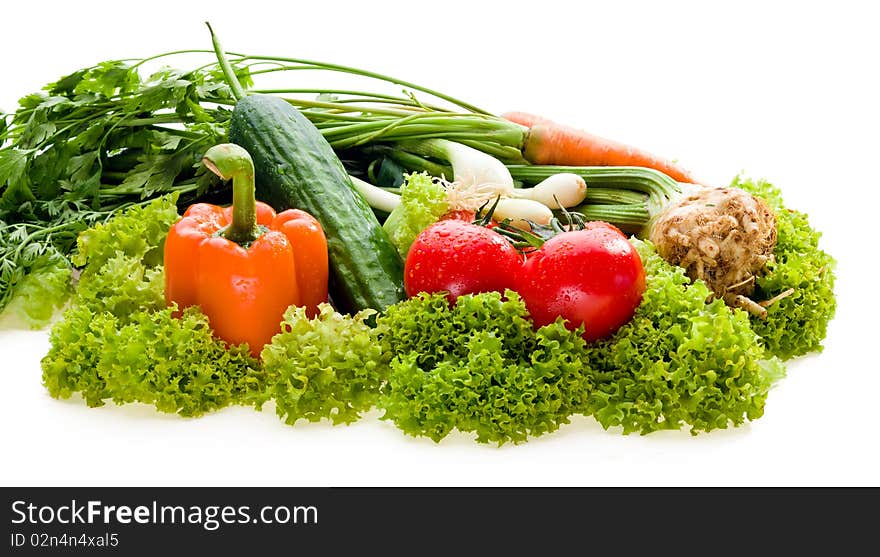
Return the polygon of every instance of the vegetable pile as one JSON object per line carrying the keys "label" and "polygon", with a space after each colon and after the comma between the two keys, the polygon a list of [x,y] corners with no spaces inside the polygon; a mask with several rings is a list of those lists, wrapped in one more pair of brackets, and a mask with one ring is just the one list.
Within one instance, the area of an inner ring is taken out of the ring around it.
{"label": "vegetable pile", "polygon": [[[272,406],[285,424],[322,420],[350,424],[373,408],[406,434],[439,441],[457,429],[483,443],[519,443],[555,430],[580,414],[623,434],[670,429],[699,434],[761,418],[769,391],[785,374],[784,360],[819,350],[835,310],[833,257],[823,251],[806,215],[786,208],[778,189],[765,181],[736,177],[726,189],[700,184],[684,167],[659,156],[523,112],[496,116],[454,97],[374,72],[308,60],[226,54],[212,32],[215,61],[188,71],[163,68],[143,79],[139,69],[164,55],[131,63],[107,62],[71,74],[22,99],[18,112],[0,119],[0,310],[19,312],[38,328],[64,307],[50,331],[51,351],[42,359],[43,381],[51,396],[65,398],[78,393],[89,406],[143,402],[161,411],[193,417],[231,405]],[[403,96],[371,91],[255,88],[254,78],[301,69],[350,73],[374,84],[389,82],[408,88]]]}

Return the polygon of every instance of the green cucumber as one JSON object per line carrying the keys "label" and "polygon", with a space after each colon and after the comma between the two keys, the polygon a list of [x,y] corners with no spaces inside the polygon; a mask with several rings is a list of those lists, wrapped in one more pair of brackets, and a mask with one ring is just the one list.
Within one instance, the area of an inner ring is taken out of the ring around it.
{"label": "green cucumber", "polygon": [[327,237],[330,267],[330,297],[338,310],[351,313],[368,308],[380,311],[406,298],[403,283],[403,262],[371,209],[352,183],[348,174],[329,144],[315,127],[295,108],[279,97],[254,94],[243,97],[236,105],[231,118],[229,140],[249,151],[254,161],[257,198],[280,211],[290,208],[297,208],[312,214],[321,224]]}

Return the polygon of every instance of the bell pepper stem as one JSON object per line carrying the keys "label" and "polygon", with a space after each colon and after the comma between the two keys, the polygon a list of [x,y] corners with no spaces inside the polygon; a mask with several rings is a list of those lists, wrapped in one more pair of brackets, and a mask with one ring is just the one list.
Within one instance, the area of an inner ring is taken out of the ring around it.
{"label": "bell pepper stem", "polygon": [[260,236],[260,231],[257,225],[256,210],[254,167],[252,159],[248,152],[238,145],[227,143],[213,146],[204,154],[202,162],[210,170],[224,180],[233,179],[233,198],[232,223],[221,233],[224,237],[239,244],[244,245],[254,241]]}

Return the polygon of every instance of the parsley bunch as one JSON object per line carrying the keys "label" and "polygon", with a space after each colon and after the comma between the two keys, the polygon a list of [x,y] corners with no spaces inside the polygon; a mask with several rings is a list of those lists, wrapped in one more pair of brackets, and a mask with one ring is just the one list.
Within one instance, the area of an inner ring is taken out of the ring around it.
{"label": "parsley bunch", "polygon": [[[231,92],[215,65],[191,71],[161,69],[143,79],[139,73],[147,59],[132,62],[110,61],[77,71],[46,86],[43,91],[23,97],[15,114],[0,114],[0,312],[7,306],[14,293],[31,273],[40,275],[37,279],[68,276],[72,265],[69,258],[79,232],[106,220],[122,208],[143,204],[161,195],[176,191],[183,206],[219,184],[217,177],[199,167],[203,150],[225,138],[225,123],[229,119]],[[24,315],[40,326],[53,307],[67,298],[69,288],[54,288],[47,295],[27,298],[23,303]],[[246,71],[238,76],[248,82]]]}

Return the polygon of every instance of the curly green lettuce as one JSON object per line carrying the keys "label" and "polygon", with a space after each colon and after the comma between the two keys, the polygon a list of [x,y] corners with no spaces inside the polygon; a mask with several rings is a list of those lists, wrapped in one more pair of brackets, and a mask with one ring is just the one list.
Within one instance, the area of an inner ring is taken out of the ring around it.
{"label": "curly green lettuce", "polygon": [[759,335],[770,353],[785,359],[822,350],[822,342],[826,335],[829,321],[834,317],[836,306],[834,291],[836,260],[818,246],[822,234],[811,227],[806,214],[786,208],[779,190],[767,181],[736,177],[730,186],[741,188],[766,200],[777,215],[777,242],[774,252],[774,260],[767,264],[765,273],[757,278],[755,299],[771,299],[793,288],[793,293],[768,306],[766,321],[756,317],[751,318],[752,327]]}
{"label": "curly green lettuce", "polygon": [[50,335],[51,349],[42,361],[44,385],[54,398],[67,398],[78,391],[89,406],[103,406],[109,399],[118,404],[137,402],[154,405],[159,411],[187,416],[196,416],[234,404],[261,406],[267,398],[265,376],[245,347],[229,347],[213,337],[207,318],[195,308],[189,308],[178,318],[172,317],[172,307],[156,311],[138,311],[126,319],[126,323],[110,312],[93,312],[86,306],[78,305],[67,311],[61,321],[52,328]]}
{"label": "curly green lettuce", "polygon": [[157,199],[146,205],[129,208],[106,222],[83,231],[77,238],[77,249],[72,258],[74,263],[83,267],[76,288],[72,304],[86,306],[96,312],[106,311],[124,321],[132,319],[138,311],[156,311],[165,307],[163,254],[164,242],[168,232],[178,217],[175,201],[177,195],[169,195]]}
{"label": "curly green lettuce", "polygon": [[88,277],[91,272],[100,270],[108,260],[120,254],[138,259],[145,267],[156,267],[162,265],[164,242],[170,228],[179,218],[176,205],[177,193],[158,198],[145,205],[133,206],[117,214],[105,223],[98,224],[80,233],[77,239],[77,248],[71,258],[75,265],[85,267],[83,278]]}
{"label": "curly green lettuce", "polygon": [[76,290],[76,294],[72,301],[73,305],[84,305],[96,312],[107,312],[124,321],[132,319],[137,312],[157,311],[165,307],[164,288],[164,267],[147,267],[138,258],[127,256],[119,252],[98,269],[87,267],[80,280]]}
{"label": "curly green lettuce", "polygon": [[[84,269],[77,280],[77,303],[102,304],[118,315],[123,315],[139,308],[151,307],[157,309],[163,306],[161,265],[164,240],[168,230],[178,217],[176,205],[177,194],[172,194],[120,212],[106,222],[97,224],[83,231],[77,238],[77,247],[71,257],[71,263]],[[75,273],[66,259],[57,252],[50,251],[37,259],[28,274],[16,284],[9,307],[33,328],[42,328],[49,323],[57,310],[61,309],[70,298],[74,290],[71,279]],[[119,290],[115,281],[126,272],[123,267],[130,273],[150,274],[150,281],[124,280],[119,284],[127,288],[136,284],[150,291],[135,292]],[[107,262],[111,262],[114,268],[107,269]]]}
{"label": "curly green lettuce", "polygon": [[79,393],[89,406],[102,406],[105,400],[111,396],[106,387],[106,381],[98,372],[97,367],[105,341],[115,336],[118,330],[117,318],[110,313],[102,313],[97,315],[84,305],[75,305],[64,312],[62,319],[53,325],[50,332],[50,349],[41,361],[43,383],[52,398],[68,398],[74,393]]}
{"label": "curly green lettuce", "polygon": [[335,312],[329,304],[320,304],[318,315],[312,319],[307,318],[304,308],[291,306],[285,314],[281,330],[261,352],[263,367],[272,384],[271,393],[275,400],[277,414],[290,426],[302,419],[313,422],[328,418],[335,424],[354,422],[366,411],[373,407],[378,397],[380,386],[387,376],[387,358],[366,320],[376,312],[367,309],[351,317]]}
{"label": "curly green lettuce", "polygon": [[57,253],[51,252],[39,257],[34,263],[29,272],[15,287],[8,309],[16,314],[33,329],[40,329],[49,324],[56,311],[62,308],[72,293],[71,278],[72,270],[64,257]]}
{"label": "curly green lettuce", "polygon": [[[440,441],[454,430],[470,433],[481,443],[519,443],[557,429],[575,414],[593,415],[604,428],[620,428],[625,433],[688,428],[692,434],[738,425],[761,416],[770,386],[785,373],[783,363],[773,355],[802,338],[782,329],[792,323],[776,321],[781,337],[755,333],[756,324],[744,311],[732,311],[720,301],[705,303],[710,293],[702,282],[691,283],[682,270],[663,261],[649,243],[634,240],[648,274],[647,290],[634,318],[607,341],[588,344],[561,321],[535,330],[520,297],[513,291],[462,296],[451,306],[442,294],[418,296],[388,308],[371,329],[372,312],[344,317],[325,304],[316,318],[308,319],[303,309],[291,307],[285,315],[281,331],[262,352],[262,364],[241,347],[231,347],[213,337],[207,317],[191,307],[177,317],[165,305],[163,293],[162,242],[177,213],[169,197],[124,214],[83,234],[78,257],[84,268],[71,305],[50,333],[51,349],[42,362],[44,383],[52,397],[67,397],[79,392],[89,405],[138,402],[154,405],[158,410],[192,417],[236,403],[258,407],[274,397],[278,414],[288,424],[326,419],[336,423],[351,423],[375,405],[405,433]],[[793,276],[806,277],[794,254],[814,249],[818,236],[805,236],[804,223],[794,212],[781,218],[779,258],[763,281],[784,280],[781,284],[762,283],[768,292],[789,287]]]}
{"label": "curly green lettuce", "polygon": [[426,173],[414,173],[406,175],[405,180],[401,187],[401,195],[400,204],[390,213],[383,226],[391,241],[402,257],[406,257],[411,245],[420,232],[440,218],[447,211],[446,191],[443,186]]}
{"label": "curly green lettuce", "polygon": [[463,296],[451,308],[443,294],[423,294],[391,307],[378,319],[377,328],[380,341],[392,356],[389,379],[378,405],[386,410],[383,419],[392,421],[405,433],[415,436],[426,436],[438,442],[454,430],[474,433],[478,442],[503,444],[507,442],[519,443],[557,429],[583,405],[590,390],[589,377],[582,372],[587,364],[584,341],[577,332],[570,332],[560,321],[535,331],[522,301],[514,291],[505,294],[491,293]]}
{"label": "curly green lettuce", "polygon": [[585,413],[593,415],[605,429],[620,426],[624,434],[639,432],[643,434],[658,430],[688,428],[692,434],[735,426],[762,416],[769,388],[786,373],[782,362],[764,351],[760,338],[751,328],[748,315],[740,310],[732,311],[721,300],[705,303],[711,292],[701,280],[692,284],[681,268],[670,265],[657,255],[650,243],[632,240],[640,254],[647,273],[647,285],[642,302],[631,321],[620,328],[611,339],[590,345],[587,350],[592,388]]}
{"label": "curly green lettuce", "polygon": [[89,406],[100,406],[111,400],[118,404],[138,402],[154,405],[159,411],[195,416],[233,404],[260,406],[268,397],[265,375],[256,360],[243,347],[231,347],[214,338],[207,318],[196,308],[188,308],[179,318],[172,315],[173,308],[167,308],[164,299],[164,273],[161,264],[164,238],[177,216],[173,196],[166,196],[141,207],[132,208],[80,235],[75,261],[84,267],[70,306],[50,331],[50,350],[42,361],[43,381],[51,396],[62,399],[79,392]]}

